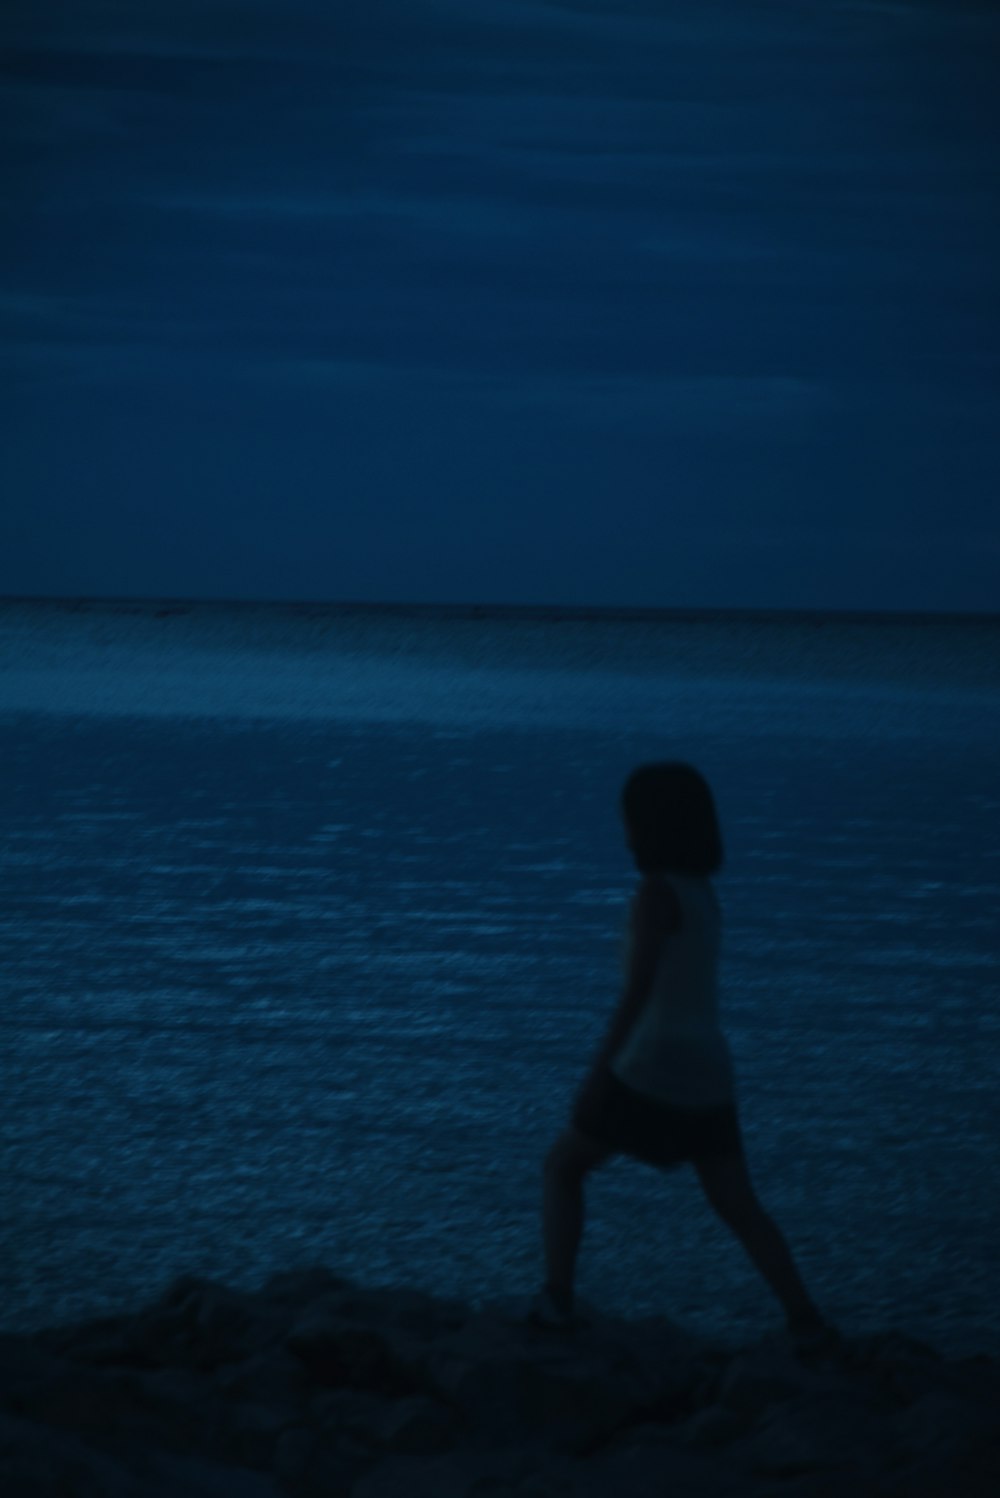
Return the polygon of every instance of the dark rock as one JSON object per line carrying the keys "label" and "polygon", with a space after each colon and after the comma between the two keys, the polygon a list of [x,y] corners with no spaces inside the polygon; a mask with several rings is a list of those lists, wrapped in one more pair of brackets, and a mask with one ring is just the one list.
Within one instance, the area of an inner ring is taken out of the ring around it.
{"label": "dark rock", "polygon": [[420,1382],[410,1363],[401,1358],[392,1338],[383,1331],[351,1321],[311,1314],[288,1333],[287,1346],[301,1361],[311,1382],[332,1388],[346,1387],[403,1395],[420,1391]]}
{"label": "dark rock", "polygon": [[752,1428],[757,1417],[755,1412],[737,1411],[721,1405],[702,1408],[674,1429],[672,1433],[674,1441],[695,1449],[713,1450],[730,1444],[746,1436]]}
{"label": "dark rock", "polygon": [[485,1450],[468,1450],[433,1456],[390,1454],[359,1479],[351,1491],[351,1498],[477,1498],[481,1495],[496,1495],[506,1483],[512,1490],[529,1474],[535,1462],[531,1454],[500,1448]]}
{"label": "dark rock", "polygon": [[271,1470],[275,1460],[275,1453],[281,1438],[290,1428],[296,1427],[302,1416],[296,1408],[256,1403],[241,1403],[227,1412],[224,1424],[218,1432],[215,1444],[216,1452],[230,1462],[261,1471]]}
{"label": "dark rock", "polygon": [[678,1422],[696,1408],[696,1390],[706,1385],[706,1362],[702,1346],[664,1320],[634,1326],[606,1318],[571,1340],[536,1331],[516,1319],[487,1309],[469,1318],[462,1330],[434,1344],[426,1361],[436,1392],[460,1409],[479,1441],[499,1440],[514,1432],[555,1449],[585,1452],[606,1441],[617,1429],[640,1421]]}
{"label": "dark rock", "polygon": [[132,1340],[133,1318],[126,1316],[112,1316],[84,1321],[39,1334],[38,1345],[59,1355],[96,1366],[146,1367],[151,1364],[134,1346]]}
{"label": "dark rock", "polygon": [[259,1293],[266,1300],[278,1305],[304,1308],[325,1293],[348,1291],[352,1288],[352,1282],[345,1277],[337,1275],[324,1266],[318,1265],[295,1270],[276,1273],[267,1280]]}
{"label": "dark rock", "polygon": [[158,1299],[135,1312],[0,1340],[0,1489],[14,1498],[64,1492],[74,1498],[275,1498],[422,1498],[653,1498],[732,1494],[737,1498],[858,1498],[869,1491],[890,1498],[972,1498],[1000,1491],[1000,1457],[994,1432],[1000,1396],[1000,1364],[986,1357],[948,1360],[927,1344],[894,1329],[845,1339],[807,1359],[779,1335],[734,1348],[704,1342],[662,1317],[630,1321],[594,1315],[572,1334],[558,1334],[526,1324],[522,1306],[502,1302],[475,1309],[406,1288],[365,1289],[319,1267],[272,1276],[258,1294],[246,1294],[190,1274],[172,1282]]}
{"label": "dark rock", "polygon": [[389,1450],[416,1454],[438,1452],[451,1448],[460,1437],[462,1426],[455,1413],[438,1402],[421,1395],[394,1401],[379,1424],[377,1432],[379,1443]]}
{"label": "dark rock", "polygon": [[49,1342],[23,1335],[4,1334],[0,1336],[0,1404],[14,1414],[24,1412],[29,1400],[38,1392],[72,1375],[70,1360],[51,1352]]}
{"label": "dark rock", "polygon": [[269,1475],[231,1467],[209,1459],[181,1457],[155,1452],[145,1454],[134,1465],[143,1498],[285,1498],[284,1492]]}
{"label": "dark rock", "polygon": [[147,1446],[187,1452],[197,1448],[211,1418],[208,1412],[196,1402],[187,1406],[172,1399],[162,1399],[141,1387],[142,1374],[123,1370],[95,1369],[69,1365],[66,1374],[54,1382],[25,1394],[21,1401],[23,1415],[49,1427],[80,1436],[93,1445],[110,1452]]}
{"label": "dark rock", "polygon": [[57,1494],[66,1494],[68,1498],[146,1498],[145,1491],[135,1476],[113,1459],[89,1446],[71,1433],[58,1432],[41,1423],[0,1413],[0,1486],[6,1498],[50,1498]]}
{"label": "dark rock", "polygon": [[148,1363],[157,1366],[176,1366],[212,1371],[226,1363],[241,1361],[278,1343],[286,1328],[286,1318],[262,1301],[190,1275],[175,1282],[162,1297],[137,1315],[131,1331],[131,1347]]}
{"label": "dark rock", "polygon": [[848,1431],[841,1422],[822,1417],[809,1419],[801,1407],[794,1405],[787,1407],[781,1406],[767,1413],[759,1422],[751,1437],[740,1450],[741,1463],[750,1475],[782,1479],[817,1470],[836,1471],[861,1465],[860,1455]]}
{"label": "dark rock", "polygon": [[271,1402],[277,1404],[295,1404],[307,1399],[313,1390],[301,1360],[285,1347],[279,1345],[268,1352],[257,1353],[239,1362],[222,1364],[213,1375],[214,1384],[220,1396],[229,1401]]}
{"label": "dark rock", "polygon": [[385,1292],[383,1302],[371,1309],[387,1324],[427,1343],[462,1327],[471,1316],[470,1309],[461,1302],[453,1299],[441,1299],[419,1291],[404,1288]]}
{"label": "dark rock", "polygon": [[992,1472],[1000,1485],[1000,1407],[989,1408],[963,1400],[948,1392],[942,1391],[924,1395],[894,1419],[895,1432],[910,1457],[924,1461],[935,1459],[951,1462],[956,1470]]}
{"label": "dark rock", "polygon": [[284,1490],[301,1498],[353,1498],[357,1482],[372,1466],[371,1454],[350,1442],[333,1447],[307,1428],[300,1427],[286,1430],[279,1439],[275,1454],[273,1474]]}
{"label": "dark rock", "polygon": [[[545,1462],[515,1489],[518,1498],[703,1498],[748,1498],[755,1491],[743,1476],[729,1469],[724,1456],[674,1446],[664,1428],[651,1427],[630,1433],[628,1440],[616,1440],[609,1448],[584,1459],[566,1459],[561,1463]],[[767,1498],[778,1498],[772,1488]]]}
{"label": "dark rock", "polygon": [[425,1396],[417,1395],[400,1398],[357,1389],[341,1389],[322,1393],[310,1402],[310,1414],[317,1428],[327,1441],[336,1442],[347,1436],[374,1451],[393,1450],[418,1454],[446,1450],[462,1438],[464,1425],[457,1411]]}
{"label": "dark rock", "polygon": [[298,1483],[304,1476],[315,1458],[321,1443],[315,1432],[307,1427],[297,1425],[284,1430],[275,1444],[273,1463],[273,1472],[278,1481],[287,1485]]}
{"label": "dark rock", "polygon": [[796,1358],[789,1347],[773,1342],[759,1345],[735,1356],[721,1380],[718,1391],[718,1402],[731,1413],[742,1415],[756,1415],[776,1404],[799,1397],[810,1387],[813,1376]]}
{"label": "dark rock", "polygon": [[364,1390],[343,1388],[334,1390],[325,1390],[313,1396],[309,1403],[309,1419],[325,1440],[335,1444],[349,1438],[373,1449],[378,1449],[380,1431],[387,1414],[395,1408],[397,1401],[391,1396]]}

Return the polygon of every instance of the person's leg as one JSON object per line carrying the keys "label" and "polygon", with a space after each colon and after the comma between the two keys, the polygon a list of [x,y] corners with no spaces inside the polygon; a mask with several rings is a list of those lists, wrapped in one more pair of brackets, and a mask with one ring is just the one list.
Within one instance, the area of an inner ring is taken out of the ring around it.
{"label": "person's leg", "polygon": [[824,1319],[808,1292],[796,1266],[789,1247],[778,1226],[759,1202],[750,1179],[745,1156],[741,1153],[724,1157],[695,1160],[694,1165],[709,1203],[740,1241],[748,1255],[785,1309],[789,1329],[805,1329],[823,1325]]}
{"label": "person's leg", "polygon": [[572,1309],[576,1259],[584,1225],[584,1201],[583,1184],[586,1174],[602,1165],[614,1152],[570,1126],[559,1136],[545,1158],[544,1173],[543,1228],[548,1287],[559,1309]]}

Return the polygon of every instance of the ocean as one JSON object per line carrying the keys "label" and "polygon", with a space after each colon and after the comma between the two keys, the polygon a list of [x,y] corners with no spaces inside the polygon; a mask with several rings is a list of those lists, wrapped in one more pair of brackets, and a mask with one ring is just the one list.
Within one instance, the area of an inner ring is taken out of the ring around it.
{"label": "ocean", "polygon": [[[822,1308],[850,1333],[894,1325],[955,1355],[1000,1351],[997,1179],[1000,1172],[1000,775],[1000,620],[992,618],[422,608],[139,601],[0,601],[0,802],[2,809],[0,1140],[3,1162],[0,1292],[4,1330],[22,1330],[139,1305],[184,1271],[255,1289],[272,1272],[319,1262],[373,1285],[406,1284],[475,1302],[531,1294],[542,1280],[541,1169],[618,998],[622,927],[635,880],[616,805],[627,771],[646,759],[691,759],[715,789],[728,855],[717,885],[726,920],[720,1017],[731,1042],[750,1171]],[[668,1172],[618,1156],[589,1178],[577,1293],[615,1315],[667,1315],[709,1335],[749,1338],[782,1324],[780,1307],[702,1197],[691,1167]]]}

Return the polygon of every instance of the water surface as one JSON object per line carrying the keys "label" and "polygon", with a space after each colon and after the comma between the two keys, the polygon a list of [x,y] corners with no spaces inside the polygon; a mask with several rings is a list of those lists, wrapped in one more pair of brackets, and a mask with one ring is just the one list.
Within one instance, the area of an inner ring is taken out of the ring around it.
{"label": "water surface", "polygon": [[[719,889],[726,921],[722,1014],[733,1047],[748,1154],[762,1199],[782,1223],[819,1301],[850,1329],[893,1323],[953,1351],[1000,1350],[1000,1319],[989,1279],[997,1248],[995,1185],[1000,1158],[1000,1054],[995,917],[1000,886],[996,622],[597,616],[201,605],[8,603],[0,612],[0,752],[3,761],[2,1114],[5,1327],[25,1327],[120,1307],[189,1269],[252,1287],[275,1269],[318,1260],[373,1283],[409,1283],[474,1299],[531,1292],[541,1276],[541,1167],[616,1001],[621,923],[634,881],[614,806],[625,773],[646,757],[691,757],[715,785],[729,850]],[[708,1332],[751,1336],[781,1319],[769,1292],[701,1198],[694,1175],[618,1159],[590,1178],[578,1290],[610,1311],[671,1314]]]}

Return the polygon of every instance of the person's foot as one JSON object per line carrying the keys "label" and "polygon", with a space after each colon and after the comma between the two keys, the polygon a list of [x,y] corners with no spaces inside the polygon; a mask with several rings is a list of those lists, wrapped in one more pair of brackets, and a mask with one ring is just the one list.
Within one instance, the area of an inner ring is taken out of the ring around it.
{"label": "person's foot", "polygon": [[527,1322],[534,1326],[552,1330],[567,1331],[575,1329],[580,1323],[571,1299],[555,1294],[547,1284],[533,1298],[526,1316]]}
{"label": "person's foot", "polygon": [[818,1309],[814,1308],[787,1318],[786,1332],[795,1349],[802,1351],[823,1350],[836,1345],[840,1340],[840,1334],[834,1326],[826,1321]]}

